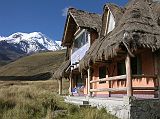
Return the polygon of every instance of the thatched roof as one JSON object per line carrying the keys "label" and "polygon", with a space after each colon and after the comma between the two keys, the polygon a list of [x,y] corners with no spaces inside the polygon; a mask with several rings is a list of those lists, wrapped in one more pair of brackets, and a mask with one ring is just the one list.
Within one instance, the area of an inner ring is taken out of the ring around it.
{"label": "thatched roof", "polygon": [[83,59],[81,60],[80,65],[81,69],[88,67],[88,66],[91,61],[94,62],[97,60],[108,60],[108,58],[111,58],[117,55],[117,53],[122,46],[125,46],[128,52],[134,52],[137,48],[141,47],[153,49],[151,50],[154,51],[160,48],[160,4],[156,2],[152,2],[151,0],[132,0],[126,7],[124,13],[119,21],[117,25],[113,30],[113,31],[106,35],[105,37],[101,38],[94,43],[93,44]]}
{"label": "thatched roof", "polygon": [[[69,8],[66,22],[65,26],[64,33],[62,40],[62,45],[65,45],[65,43],[71,42],[70,39],[73,39],[73,36],[77,29],[77,26],[83,28],[95,30],[98,33],[100,33],[101,28],[102,16],[98,14],[94,13],[90,13],[85,11],[74,9],[76,8]],[[68,32],[68,36],[67,34],[66,32]]]}
{"label": "thatched roof", "polygon": [[100,32],[101,28],[101,15],[94,13],[90,13],[85,11],[74,9],[76,8],[70,8],[69,11],[68,11],[71,16],[72,16],[76,23],[79,27],[90,28],[96,30],[98,32]]}
{"label": "thatched roof", "polygon": [[124,9],[116,5],[111,3],[106,3],[108,4],[104,5],[103,12],[102,20],[102,24],[101,33],[100,32],[102,38],[105,34],[105,32],[107,25],[106,27],[107,23],[106,25],[107,22],[107,20],[109,13],[108,15],[109,11],[113,16],[115,21],[115,25],[116,27],[118,23],[124,12]]}
{"label": "thatched roof", "polygon": [[69,66],[70,66],[70,62],[72,61],[68,60],[66,61],[64,61],[61,65],[54,73],[53,78],[58,79],[66,77],[68,77],[68,71],[66,71]]}
{"label": "thatched roof", "polygon": [[124,9],[116,5],[111,3],[107,3],[104,7],[104,10],[109,9],[113,15],[115,20],[116,26],[118,23],[118,22],[122,16],[124,12]]}

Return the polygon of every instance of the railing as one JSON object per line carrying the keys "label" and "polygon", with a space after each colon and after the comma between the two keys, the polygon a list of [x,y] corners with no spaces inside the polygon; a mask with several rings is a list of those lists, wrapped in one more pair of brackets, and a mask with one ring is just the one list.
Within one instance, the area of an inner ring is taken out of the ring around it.
{"label": "railing", "polygon": [[96,89],[90,89],[90,92],[101,92],[106,91],[111,92],[122,91],[126,91],[128,89],[125,87],[121,88],[110,88]]}
{"label": "railing", "polygon": [[109,81],[122,80],[126,79],[126,75],[119,75],[121,76],[117,76],[105,78],[97,80],[90,81],[90,83],[94,83],[104,81]]}
{"label": "railing", "polygon": [[[91,83],[95,83],[103,81],[113,81],[122,80],[126,79],[126,75],[121,75],[119,76],[115,76],[102,79],[97,80],[93,80],[89,82]],[[125,91],[128,89],[126,87],[123,87],[119,88],[108,88],[94,89],[90,89],[90,92],[101,92],[105,91],[112,92],[121,91]]]}
{"label": "railing", "polygon": [[[96,80],[94,80],[90,81],[91,84],[103,81],[114,81],[125,80],[126,82],[126,75],[122,75],[118,76],[115,76],[102,79]],[[105,88],[95,89],[91,89],[88,91],[93,92],[102,92],[106,91],[110,92],[123,91],[127,91],[127,87],[121,87],[117,88]],[[158,86],[158,82],[156,81],[157,77],[156,75],[132,75],[132,80],[136,79],[135,78],[139,79],[146,78],[150,78],[154,80],[154,82],[156,82]],[[131,87],[132,91],[135,90],[154,90],[154,91],[158,89],[157,87],[159,86],[155,87],[157,86],[153,87]]]}
{"label": "railing", "polygon": [[154,81],[154,85],[156,86],[152,87],[132,87],[132,90],[158,90],[158,85],[157,76],[155,75],[132,75],[132,80],[136,79],[140,79],[145,78],[147,80],[148,79],[152,79]]}
{"label": "railing", "polygon": [[158,77],[155,75],[132,75],[132,78],[153,78],[154,79]]}

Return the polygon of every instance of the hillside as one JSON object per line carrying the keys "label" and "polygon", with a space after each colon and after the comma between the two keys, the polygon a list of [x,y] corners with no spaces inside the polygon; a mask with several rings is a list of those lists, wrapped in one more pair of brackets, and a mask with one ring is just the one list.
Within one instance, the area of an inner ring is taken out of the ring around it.
{"label": "hillside", "polygon": [[30,76],[42,73],[49,72],[54,72],[60,65],[64,60],[65,54],[65,50],[60,50],[62,51],[46,52],[34,54],[33,55],[24,57],[17,60],[16,61],[1,67],[0,70],[0,76]]}
{"label": "hillside", "polygon": [[[39,52],[48,51],[54,51],[59,50],[62,48],[58,45],[62,42],[58,41],[55,41],[49,38],[44,34],[43,34],[40,32],[24,33],[18,32],[11,35],[7,37],[0,36],[0,66],[5,64],[9,62],[17,60],[17,59],[22,57],[25,56]],[[58,42],[59,44],[55,43]]]}

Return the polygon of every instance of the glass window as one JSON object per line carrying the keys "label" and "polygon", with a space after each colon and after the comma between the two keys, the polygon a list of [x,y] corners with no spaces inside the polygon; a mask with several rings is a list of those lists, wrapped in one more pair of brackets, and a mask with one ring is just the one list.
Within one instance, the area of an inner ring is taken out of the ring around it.
{"label": "glass window", "polygon": [[126,73],[125,65],[125,61],[120,61],[122,62],[118,62],[117,65],[117,69],[118,71],[117,70],[118,75],[125,75]]}
{"label": "glass window", "polygon": [[[106,77],[107,73],[106,70],[106,66],[102,66],[104,67],[99,67],[99,79],[107,78]],[[102,81],[98,83],[102,84],[100,83],[106,83],[106,81]]]}
{"label": "glass window", "polygon": [[[140,56],[135,56],[137,57],[131,58],[131,68],[132,74],[138,75],[142,74],[142,65],[141,61]],[[125,61],[120,61],[122,62],[118,62],[117,65],[118,75],[125,75],[126,73],[125,65]]]}
{"label": "glass window", "polygon": [[138,75],[142,74],[142,65],[140,57],[141,56],[137,56],[133,58],[132,57],[131,62],[132,74],[137,74]]}
{"label": "glass window", "polygon": [[88,43],[88,37],[87,32],[83,32],[79,37],[74,40],[74,50],[72,51],[75,51],[83,46],[87,43]]}

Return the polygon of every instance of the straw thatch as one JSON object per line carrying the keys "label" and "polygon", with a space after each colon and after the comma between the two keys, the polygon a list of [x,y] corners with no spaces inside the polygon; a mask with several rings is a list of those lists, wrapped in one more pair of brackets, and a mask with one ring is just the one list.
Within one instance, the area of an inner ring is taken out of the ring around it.
{"label": "straw thatch", "polygon": [[110,4],[106,4],[104,7],[104,10],[108,10],[109,9],[113,15],[115,20],[116,25],[117,25],[124,12],[124,9],[114,4],[108,3]]}
{"label": "straw thatch", "polygon": [[76,23],[79,27],[90,28],[96,30],[98,32],[100,32],[101,28],[101,15],[94,13],[90,13],[85,11],[74,9],[76,8],[70,8],[69,11],[68,11],[71,16],[72,16]]}
{"label": "straw thatch", "polygon": [[125,46],[128,52],[132,55],[132,53],[140,47],[149,48],[153,50],[151,51],[154,51],[160,48],[160,19],[160,4],[156,2],[152,2],[151,0],[132,0],[126,7],[124,13],[118,23],[114,30],[105,36],[106,37],[101,38],[94,43],[93,44],[83,59],[81,60],[80,65],[81,69],[88,67],[90,62],[94,62],[97,60],[108,60],[108,58],[111,58],[117,55],[118,50],[123,46]]}
{"label": "straw thatch", "polygon": [[115,21],[115,23],[116,27],[118,23],[123,14],[124,10],[124,9],[114,4],[108,3],[110,4],[107,4],[105,5],[103,10],[104,12],[102,18],[102,23],[101,34],[100,32],[102,38],[105,34],[105,30],[107,26],[106,27],[107,23],[106,25],[108,16],[109,15],[108,12],[111,12],[114,17]]}
{"label": "straw thatch", "polygon": [[74,36],[75,31],[76,33],[77,27],[83,28],[90,29],[91,29],[97,32],[98,33],[100,33],[102,23],[101,25],[102,18],[101,15],[94,13],[90,13],[85,11],[74,9],[76,8],[69,8],[66,22],[65,26],[64,33],[62,40],[62,45],[64,45],[72,41],[70,40],[73,40]]}
{"label": "straw thatch", "polygon": [[68,60],[66,61],[64,61],[60,67],[54,72],[53,78],[58,79],[68,77],[69,73],[69,71],[66,71],[69,66],[70,66],[70,62],[72,61]]}

